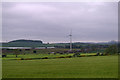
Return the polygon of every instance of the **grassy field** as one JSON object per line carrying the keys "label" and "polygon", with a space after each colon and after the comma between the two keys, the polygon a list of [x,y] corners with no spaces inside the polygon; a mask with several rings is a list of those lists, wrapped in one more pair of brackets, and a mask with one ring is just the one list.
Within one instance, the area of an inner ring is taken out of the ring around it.
{"label": "grassy field", "polygon": [[[53,59],[49,59],[31,60],[10,60],[10,58],[12,56],[8,56],[9,58],[3,58],[3,65],[2,63],[3,69],[3,78],[117,78],[118,76],[118,57],[117,55],[113,55],[111,56],[97,56],[85,57],[67,58]],[[30,55],[26,56],[28,57],[29,56],[30,58]],[[35,54],[34,58],[36,56],[37,58],[38,54],[37,57]],[[15,54],[13,57],[14,58]]]}

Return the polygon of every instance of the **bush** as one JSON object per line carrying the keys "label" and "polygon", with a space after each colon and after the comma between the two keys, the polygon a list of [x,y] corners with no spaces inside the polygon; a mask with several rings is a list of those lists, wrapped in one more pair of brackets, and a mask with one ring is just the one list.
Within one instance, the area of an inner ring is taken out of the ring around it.
{"label": "bush", "polygon": [[8,55],[2,55],[2,57],[6,57]]}
{"label": "bush", "polygon": [[21,60],[24,60],[22,57]]}
{"label": "bush", "polygon": [[106,54],[114,54],[118,53],[118,50],[117,45],[112,45],[108,47],[105,51]]}
{"label": "bush", "polygon": [[44,57],[41,59],[48,59],[48,57]]}

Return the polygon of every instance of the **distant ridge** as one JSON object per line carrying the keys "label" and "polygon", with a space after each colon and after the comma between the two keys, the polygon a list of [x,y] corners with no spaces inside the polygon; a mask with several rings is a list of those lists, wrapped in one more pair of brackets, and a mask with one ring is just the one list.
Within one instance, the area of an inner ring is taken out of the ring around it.
{"label": "distant ridge", "polygon": [[18,40],[14,40],[6,43],[2,43],[2,46],[9,47],[34,47],[42,45],[44,43],[40,40],[30,40],[20,39]]}
{"label": "distant ridge", "polygon": [[[44,43],[40,40],[33,40],[19,39],[20,40],[15,40],[4,43],[6,42],[3,43],[0,43],[1,44],[3,44],[0,46],[7,47],[51,47],[64,48],[65,47],[69,48],[69,44],[71,43],[58,43],[46,44]],[[73,47],[79,47],[77,46],[82,47],[86,47],[84,46],[88,47],[93,46],[99,45],[97,46],[102,45],[111,45],[118,44],[118,42],[116,41],[110,41],[108,42],[100,42],[96,43],[92,42],[74,42],[72,43]]]}
{"label": "distant ridge", "polygon": [[38,43],[42,43],[40,44],[44,43],[40,40],[29,40],[22,39],[18,40],[14,40],[9,42],[8,43],[21,42],[29,42]]}

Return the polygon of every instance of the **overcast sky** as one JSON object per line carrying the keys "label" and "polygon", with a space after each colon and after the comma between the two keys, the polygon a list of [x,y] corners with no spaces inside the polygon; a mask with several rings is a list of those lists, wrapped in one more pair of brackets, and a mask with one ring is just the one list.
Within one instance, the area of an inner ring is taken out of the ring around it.
{"label": "overcast sky", "polygon": [[111,3],[109,2],[104,3],[96,2],[92,3],[88,2],[75,2],[77,3],[70,2],[72,3],[64,2],[56,2],[36,3],[32,3],[34,2],[29,3],[27,2],[21,3],[9,2],[11,3],[6,2],[8,3],[3,3],[2,6],[3,11],[1,12],[3,13],[2,18],[3,21],[2,24],[3,41],[9,41],[19,39],[26,39],[41,40],[44,42],[52,42],[50,43],[57,42],[69,42],[69,37],[67,36],[71,33],[70,32],[72,28],[73,41],[76,42],[74,41],[80,42],[78,41],[88,42],[86,41],[93,42],[104,41],[117,40],[118,36],[118,25],[117,21],[118,15],[118,3],[112,2]]}

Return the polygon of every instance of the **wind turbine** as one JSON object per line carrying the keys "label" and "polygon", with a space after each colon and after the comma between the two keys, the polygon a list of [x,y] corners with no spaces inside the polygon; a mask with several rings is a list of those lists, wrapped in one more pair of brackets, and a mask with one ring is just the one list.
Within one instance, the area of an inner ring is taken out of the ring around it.
{"label": "wind turbine", "polygon": [[70,51],[72,51],[72,29],[69,36],[70,38]]}

